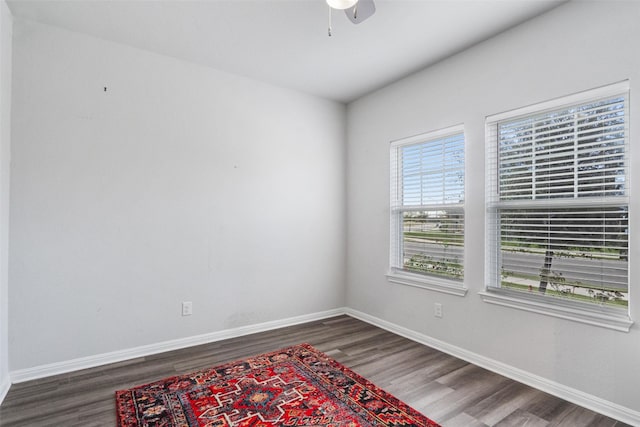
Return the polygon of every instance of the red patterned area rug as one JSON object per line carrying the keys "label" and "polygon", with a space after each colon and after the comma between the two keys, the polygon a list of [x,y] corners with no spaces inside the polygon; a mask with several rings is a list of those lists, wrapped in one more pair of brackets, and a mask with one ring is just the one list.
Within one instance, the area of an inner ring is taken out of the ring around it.
{"label": "red patterned area rug", "polygon": [[156,382],[116,392],[118,427],[137,427],[148,426],[163,427],[261,427],[284,426],[328,427],[397,426],[439,427],[436,423],[318,350],[306,343],[288,348],[186,375],[173,377]]}

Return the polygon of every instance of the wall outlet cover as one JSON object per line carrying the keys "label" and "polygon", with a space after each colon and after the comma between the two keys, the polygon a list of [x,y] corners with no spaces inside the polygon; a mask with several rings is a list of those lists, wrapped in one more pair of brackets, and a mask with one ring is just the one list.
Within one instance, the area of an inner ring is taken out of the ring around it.
{"label": "wall outlet cover", "polygon": [[193,309],[192,302],[190,301],[185,301],[187,302],[182,302],[182,316],[189,316],[193,314]]}

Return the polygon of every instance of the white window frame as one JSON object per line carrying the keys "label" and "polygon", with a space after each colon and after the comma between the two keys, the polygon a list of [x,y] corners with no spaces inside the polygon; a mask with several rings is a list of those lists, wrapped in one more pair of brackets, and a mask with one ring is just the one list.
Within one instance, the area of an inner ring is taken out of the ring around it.
{"label": "white window frame", "polygon": [[[485,290],[479,294],[485,302],[498,305],[565,319],[624,332],[628,332],[633,322],[629,316],[631,300],[625,309],[549,296],[500,288],[500,233],[498,209],[508,207],[509,203],[515,206],[519,203],[499,201],[497,180],[499,172],[497,166],[497,127],[500,122],[517,118],[527,117],[562,108],[584,104],[601,99],[622,95],[626,97],[625,131],[627,168],[629,164],[628,151],[629,129],[629,81],[619,83],[526,107],[486,117],[486,181],[487,185],[486,196],[487,208],[486,219]],[[627,195],[620,200],[629,207],[629,180],[627,171],[626,186]],[[581,199],[567,199],[566,206],[579,201]],[[550,205],[560,207],[554,200]],[[631,287],[628,283],[628,292],[631,296]]]}
{"label": "white window frame", "polygon": [[[464,280],[452,280],[434,275],[415,273],[402,268],[403,239],[402,216],[404,211],[437,210],[438,207],[456,210],[461,213],[464,219],[464,199],[461,203],[449,204],[434,204],[415,206],[403,206],[402,197],[402,169],[400,152],[403,147],[437,141],[451,136],[460,135],[465,140],[463,124],[446,128],[394,141],[390,145],[390,256],[389,269],[387,276],[388,282],[422,288],[453,295],[462,296],[466,295],[467,289],[464,284]],[[463,256],[463,272],[464,270],[464,254]]]}

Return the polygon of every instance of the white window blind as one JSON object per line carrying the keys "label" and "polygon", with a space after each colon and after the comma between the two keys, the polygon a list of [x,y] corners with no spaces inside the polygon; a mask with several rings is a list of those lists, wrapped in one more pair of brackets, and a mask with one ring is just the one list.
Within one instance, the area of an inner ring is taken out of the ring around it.
{"label": "white window blind", "polygon": [[391,148],[391,253],[390,257],[391,273],[407,273],[449,281],[455,281],[460,287],[463,279],[464,225],[464,137],[462,125],[393,142]]}
{"label": "white window blind", "polygon": [[629,209],[628,150],[628,83],[623,83],[536,106],[487,118],[488,155],[487,160],[487,195],[488,209],[487,239],[489,247],[487,258],[487,282],[489,287],[576,302],[591,303],[626,309],[628,302],[628,221]]}

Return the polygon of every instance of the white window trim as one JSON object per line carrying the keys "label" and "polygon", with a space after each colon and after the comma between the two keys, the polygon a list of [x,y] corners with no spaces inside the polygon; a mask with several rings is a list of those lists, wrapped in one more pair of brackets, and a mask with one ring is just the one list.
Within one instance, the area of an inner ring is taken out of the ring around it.
{"label": "white window trim", "polygon": [[[459,281],[449,280],[435,276],[425,275],[409,272],[390,267],[386,277],[390,283],[398,284],[420,288],[452,295],[464,297],[469,289],[465,285],[466,279]],[[404,146],[419,143],[424,141],[437,139],[460,133],[464,134],[464,125],[462,124],[393,141],[390,143],[390,158],[391,170],[397,170],[397,148]],[[391,173],[390,180],[390,241],[399,235],[397,228],[400,226],[393,212],[396,202],[397,187],[399,178]],[[389,256],[389,265],[392,266],[398,255],[393,253],[390,247]],[[465,212],[465,202],[460,208]],[[466,155],[465,157],[465,170],[466,168]],[[465,236],[466,234],[466,222],[465,224]]]}
{"label": "white window trim", "polygon": [[591,307],[576,302],[564,300],[556,304],[549,300],[550,297],[540,297],[513,292],[501,289],[494,289],[488,286],[486,290],[479,293],[483,301],[487,303],[512,308],[563,319],[628,333],[634,322],[630,317],[620,314],[620,310],[613,309],[595,304]]}
{"label": "white window trim", "polygon": [[[631,302],[627,308],[626,313],[622,310],[597,304],[584,303],[546,296],[530,295],[524,293],[499,288],[491,285],[490,270],[494,268],[490,260],[492,248],[487,246],[485,256],[485,290],[478,293],[483,301],[487,303],[531,312],[544,315],[624,332],[628,332],[634,322],[629,315]],[[587,102],[619,94],[630,90],[629,80],[610,85],[510,111],[485,117],[485,143],[490,143],[490,125],[504,120],[537,113],[541,111],[554,109]],[[489,175],[493,159],[489,158],[493,150],[487,149],[486,170]],[[490,227],[485,226],[487,244],[495,238],[490,235]],[[495,181],[498,177],[486,175],[488,185]],[[629,283],[629,294],[631,294],[631,287]]]}
{"label": "white window trim", "polygon": [[462,284],[461,286],[459,282],[449,281],[435,277],[427,276],[401,271],[395,271],[391,269],[386,276],[389,282],[404,285],[426,289],[452,295],[464,297],[469,289]]}
{"label": "white window trim", "polygon": [[533,114],[546,110],[550,110],[576,104],[584,103],[606,97],[618,95],[623,92],[628,92],[630,88],[630,84],[628,80],[581,92],[539,103],[516,109],[492,115],[486,117],[485,122],[496,122],[517,117]]}

